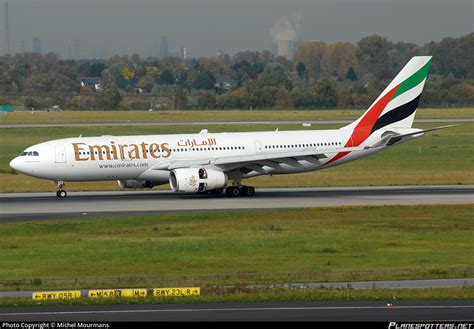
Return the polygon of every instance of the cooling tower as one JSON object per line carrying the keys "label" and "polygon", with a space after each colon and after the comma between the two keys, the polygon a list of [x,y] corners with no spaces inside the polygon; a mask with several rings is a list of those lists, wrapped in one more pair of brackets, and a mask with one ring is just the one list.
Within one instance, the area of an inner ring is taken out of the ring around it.
{"label": "cooling tower", "polygon": [[289,60],[291,60],[293,56],[293,41],[291,40],[278,40],[277,43],[277,56],[282,56]]}

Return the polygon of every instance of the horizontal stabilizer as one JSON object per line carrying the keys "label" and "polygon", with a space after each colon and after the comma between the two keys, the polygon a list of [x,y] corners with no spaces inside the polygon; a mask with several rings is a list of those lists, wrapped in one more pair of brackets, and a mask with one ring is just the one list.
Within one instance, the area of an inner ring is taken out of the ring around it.
{"label": "horizontal stabilizer", "polygon": [[414,130],[408,133],[400,133],[400,131],[387,131],[383,134],[381,139],[375,143],[365,148],[374,148],[384,146],[391,146],[407,139],[414,137],[418,137],[422,135],[427,132],[453,127],[457,125],[447,125],[445,126],[437,127],[424,130],[416,129],[409,129]]}

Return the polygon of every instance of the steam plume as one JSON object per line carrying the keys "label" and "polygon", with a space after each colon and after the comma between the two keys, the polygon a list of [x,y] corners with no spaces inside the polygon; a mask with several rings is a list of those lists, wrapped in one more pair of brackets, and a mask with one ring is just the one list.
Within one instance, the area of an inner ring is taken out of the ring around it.
{"label": "steam plume", "polygon": [[270,32],[273,42],[276,43],[280,40],[292,40],[290,41],[296,40],[299,36],[301,31],[302,11],[298,11],[288,16],[284,16],[278,19],[275,23],[270,30]]}

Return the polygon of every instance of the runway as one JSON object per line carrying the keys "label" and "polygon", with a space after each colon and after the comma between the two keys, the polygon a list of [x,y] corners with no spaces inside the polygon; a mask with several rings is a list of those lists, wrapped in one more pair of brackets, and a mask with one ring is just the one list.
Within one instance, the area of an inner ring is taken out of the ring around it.
{"label": "runway", "polygon": [[[199,122],[187,121],[151,122],[75,122],[53,123],[22,123],[0,124],[0,128],[20,128],[43,127],[79,127],[102,126],[176,126],[181,125],[200,126],[223,125],[256,125],[269,124],[276,125],[280,124],[289,125],[300,125],[303,123],[309,123],[316,126],[319,124],[347,124],[353,122],[356,118],[352,119],[319,120],[287,120],[283,121],[273,120],[245,121],[203,121]],[[474,118],[435,118],[431,119],[415,119],[415,123],[453,123],[474,122]]]}
{"label": "runway", "polygon": [[276,302],[254,303],[194,304],[124,305],[94,305],[90,306],[30,307],[4,308],[0,309],[0,321],[137,321],[423,321],[427,322],[440,321],[457,321],[466,322],[474,320],[474,301],[401,301],[391,300],[394,306],[387,306],[387,301],[364,302],[360,301],[328,302]]}
{"label": "runway", "polygon": [[69,192],[68,197],[64,199],[58,199],[54,192],[46,193],[22,193],[0,194],[0,222],[9,222],[44,219],[61,219],[75,217],[91,217],[109,215],[128,215],[162,213],[177,213],[218,210],[278,209],[291,208],[375,205],[415,205],[438,204],[457,204],[474,203],[474,185],[446,186],[413,186],[321,188],[291,188],[257,189],[254,197],[229,198],[225,194],[216,196],[209,195],[179,194],[169,191],[83,192]]}

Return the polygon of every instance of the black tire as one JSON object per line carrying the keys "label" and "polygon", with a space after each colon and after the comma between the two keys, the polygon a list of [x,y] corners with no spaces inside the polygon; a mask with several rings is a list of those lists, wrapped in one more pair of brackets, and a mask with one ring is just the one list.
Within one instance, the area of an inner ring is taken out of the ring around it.
{"label": "black tire", "polygon": [[231,186],[226,188],[226,192],[229,197],[236,197],[240,196],[240,189],[238,187],[234,186]]}
{"label": "black tire", "polygon": [[59,190],[56,192],[56,196],[59,198],[63,198],[67,197],[67,192],[64,190]]}
{"label": "black tire", "polygon": [[247,186],[249,187],[246,187],[244,195],[250,197],[254,196],[255,194],[255,188],[251,186]]}
{"label": "black tire", "polygon": [[232,198],[233,197],[237,197],[241,195],[240,189],[238,187],[234,187],[231,191]]}

